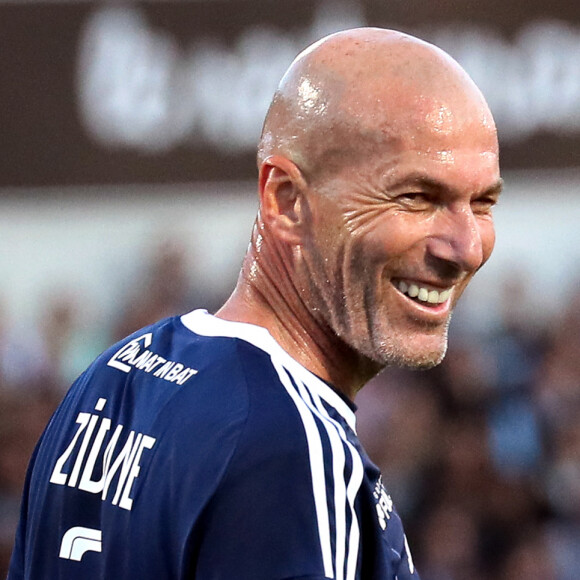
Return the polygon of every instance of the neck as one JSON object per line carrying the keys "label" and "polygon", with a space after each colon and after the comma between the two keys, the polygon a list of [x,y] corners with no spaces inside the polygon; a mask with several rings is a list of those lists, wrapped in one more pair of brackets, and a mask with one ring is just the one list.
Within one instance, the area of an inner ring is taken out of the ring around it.
{"label": "neck", "polygon": [[294,281],[295,277],[292,249],[287,246],[273,247],[265,243],[257,228],[255,228],[250,248],[244,262],[238,283],[232,295],[217,313],[218,317],[228,320],[251,323],[266,328],[283,349],[307,369],[330,383],[351,400],[365,383],[381,370],[380,366],[360,355],[342,341],[322,319],[316,318],[306,304]]}

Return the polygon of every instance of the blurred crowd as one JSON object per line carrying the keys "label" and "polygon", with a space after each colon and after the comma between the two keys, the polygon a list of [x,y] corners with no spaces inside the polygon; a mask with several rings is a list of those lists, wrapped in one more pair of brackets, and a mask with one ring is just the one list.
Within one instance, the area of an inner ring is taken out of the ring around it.
{"label": "blurred crowd", "polygon": [[[357,397],[359,434],[372,459],[381,467],[386,485],[404,520],[415,562],[424,580],[571,580],[580,579],[580,296],[572,294],[559,315],[544,320],[528,300],[526,285],[516,277],[502,285],[500,323],[483,333],[471,330],[468,313],[459,311],[452,325],[449,352],[443,364],[430,371],[417,372],[389,369],[370,383]],[[100,326],[86,326],[81,301],[68,291],[47,298],[36,328],[20,329],[0,311],[0,577],[4,577],[11,550],[27,463],[40,433],[74,377],[105,347],[131,332],[162,317],[202,307],[214,312],[225,297],[206,292],[187,276],[185,251],[177,244],[164,242],[144,264],[141,280],[131,286],[138,293],[120,297],[118,311]]]}

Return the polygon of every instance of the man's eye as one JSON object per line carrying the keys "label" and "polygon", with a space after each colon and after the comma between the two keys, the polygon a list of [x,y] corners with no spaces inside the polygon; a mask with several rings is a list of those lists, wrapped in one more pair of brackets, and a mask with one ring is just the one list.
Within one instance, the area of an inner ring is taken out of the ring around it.
{"label": "man's eye", "polygon": [[432,206],[433,200],[429,194],[418,191],[408,191],[407,193],[403,193],[396,198],[402,206],[412,210],[425,210]]}
{"label": "man's eye", "polygon": [[409,204],[418,205],[422,205],[426,204],[430,202],[430,198],[427,193],[419,192],[406,192],[408,193],[400,194],[399,199],[403,202]]}
{"label": "man's eye", "polygon": [[489,197],[482,197],[484,198],[479,198],[472,201],[472,205],[475,211],[479,213],[489,213],[494,207],[497,203],[497,199]]}

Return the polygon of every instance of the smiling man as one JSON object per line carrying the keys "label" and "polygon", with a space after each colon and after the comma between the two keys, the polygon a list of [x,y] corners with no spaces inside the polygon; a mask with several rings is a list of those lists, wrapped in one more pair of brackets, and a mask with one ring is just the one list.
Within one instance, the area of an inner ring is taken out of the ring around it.
{"label": "smiling man", "polygon": [[496,128],[483,96],[459,65],[439,49],[410,36],[388,30],[363,28],[342,32],[323,39],[298,56],[282,80],[267,115],[258,152],[260,208],[236,290],[215,316],[199,310],[146,327],[105,352],[75,383],[46,430],[31,463],[9,580],[57,578],[244,580],[417,580],[418,576],[401,523],[379,473],[358,442],[353,400],[358,390],[386,365],[426,368],[438,364],[444,356],[451,311],[470,280],[489,257],[495,241],[491,211],[501,191]]}
{"label": "smiling man", "polygon": [[[284,77],[266,120],[259,153],[262,208],[253,243],[238,292],[221,313],[270,327],[276,339],[301,362],[351,398],[362,385],[387,363],[426,368],[440,362],[446,350],[448,324],[453,306],[476,271],[487,261],[495,242],[491,211],[501,189],[496,128],[483,96],[460,66],[441,50],[403,34],[375,29],[364,29],[335,35],[301,54]],[[241,296],[262,306],[258,309],[239,309]]]}

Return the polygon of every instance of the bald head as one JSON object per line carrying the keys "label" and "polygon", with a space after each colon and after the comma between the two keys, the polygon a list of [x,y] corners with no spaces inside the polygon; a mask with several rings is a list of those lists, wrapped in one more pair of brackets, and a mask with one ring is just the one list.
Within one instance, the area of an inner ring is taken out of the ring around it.
{"label": "bald head", "polygon": [[266,118],[258,152],[259,166],[271,155],[278,154],[290,159],[311,177],[373,152],[378,144],[413,138],[413,133],[422,131],[445,132],[472,123],[489,126],[490,131],[495,131],[492,117],[481,93],[459,64],[439,48],[411,36],[399,32],[375,28],[359,28],[330,35],[309,47],[296,58],[284,76],[276,92]]}

